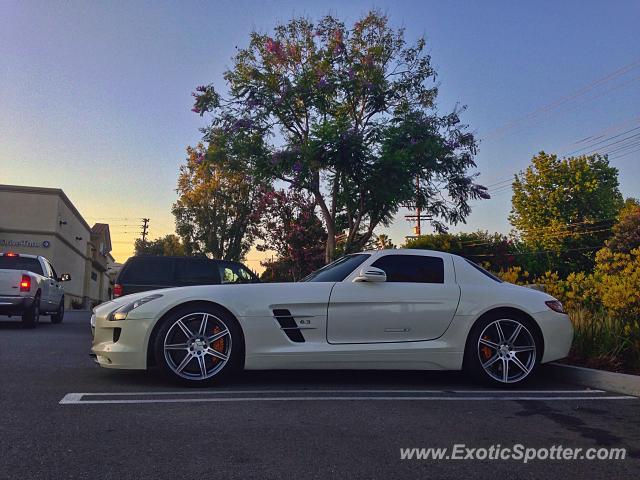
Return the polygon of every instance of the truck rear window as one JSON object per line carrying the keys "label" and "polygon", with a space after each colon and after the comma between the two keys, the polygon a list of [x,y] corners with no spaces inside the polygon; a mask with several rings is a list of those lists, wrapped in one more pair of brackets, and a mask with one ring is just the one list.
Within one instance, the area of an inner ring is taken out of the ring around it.
{"label": "truck rear window", "polygon": [[29,271],[43,276],[43,271],[40,263],[37,259],[33,258],[24,257],[16,256],[0,256],[0,269],[19,270]]}

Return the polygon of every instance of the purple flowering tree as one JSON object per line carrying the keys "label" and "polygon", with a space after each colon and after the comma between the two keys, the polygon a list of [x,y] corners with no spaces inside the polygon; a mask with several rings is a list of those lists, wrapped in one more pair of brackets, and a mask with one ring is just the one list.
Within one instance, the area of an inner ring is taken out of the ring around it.
{"label": "purple flowering tree", "polygon": [[[470,212],[469,201],[488,197],[485,188],[475,182],[473,172],[476,140],[459,118],[460,109],[443,116],[434,109],[437,90],[434,72],[422,38],[410,46],[406,41],[403,29],[394,30],[385,15],[373,10],[348,28],[336,18],[326,15],[316,23],[304,18],[297,18],[276,27],[271,34],[252,33],[248,47],[239,50],[225,76],[228,88],[223,95],[210,86],[199,87],[195,93],[194,111],[201,115],[212,114],[209,130],[240,131],[263,137],[267,152],[252,159],[251,167],[257,175],[285,182],[313,196],[326,230],[325,261],[333,260],[336,250],[336,235],[346,232],[346,241],[340,248],[346,253],[362,249],[372,237],[377,226],[390,224],[402,203],[418,199],[424,212],[432,215],[434,227],[441,232],[450,224],[462,223]],[[420,189],[416,194],[415,179],[419,179]]]}
{"label": "purple flowering tree", "polygon": [[296,281],[324,265],[324,241],[326,237],[326,232],[322,223],[315,212],[315,200],[303,191],[289,190],[273,190],[266,192],[256,210],[256,216],[259,220],[254,231],[258,251],[275,251],[276,259],[261,263],[266,269],[264,278],[271,281]]}

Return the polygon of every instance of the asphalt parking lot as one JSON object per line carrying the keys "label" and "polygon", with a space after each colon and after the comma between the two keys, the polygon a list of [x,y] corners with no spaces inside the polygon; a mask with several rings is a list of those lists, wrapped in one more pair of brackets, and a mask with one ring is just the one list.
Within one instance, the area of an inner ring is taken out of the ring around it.
{"label": "asphalt parking lot", "polygon": [[[88,312],[69,312],[62,325],[52,325],[45,316],[36,330],[23,330],[19,323],[0,316],[0,479],[135,478],[323,478],[604,478],[637,478],[640,468],[640,399],[552,381],[543,372],[523,389],[503,391],[477,386],[456,372],[247,372],[226,386],[205,390],[181,389],[165,382],[157,372],[116,372],[97,368],[88,355],[90,340]],[[526,464],[515,460],[400,460],[400,448],[452,447],[458,443],[470,448],[509,447],[519,444],[529,448],[574,447],[620,447],[628,449],[625,460],[534,460]]]}

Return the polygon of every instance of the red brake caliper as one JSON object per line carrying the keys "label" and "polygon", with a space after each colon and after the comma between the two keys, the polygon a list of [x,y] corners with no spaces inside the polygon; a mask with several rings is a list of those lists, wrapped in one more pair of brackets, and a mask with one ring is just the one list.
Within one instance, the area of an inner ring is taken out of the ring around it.
{"label": "red brake caliper", "polygon": [[[213,342],[212,347],[215,350],[220,353],[224,353],[225,343],[224,338],[221,338]],[[220,327],[216,325],[213,330],[214,335],[222,331]],[[221,360],[215,357],[214,358],[214,362],[217,362]]]}
{"label": "red brake caliper", "polygon": [[[492,357],[492,352],[490,348],[488,346],[484,345],[483,345],[481,349],[480,349],[486,361],[487,360]],[[489,341],[489,339],[487,335],[483,336],[483,339]]]}

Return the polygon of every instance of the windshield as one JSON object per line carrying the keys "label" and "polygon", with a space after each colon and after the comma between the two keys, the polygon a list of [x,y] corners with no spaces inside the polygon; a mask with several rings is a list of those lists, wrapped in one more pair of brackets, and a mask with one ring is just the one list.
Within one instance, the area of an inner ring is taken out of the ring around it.
{"label": "windshield", "polygon": [[301,280],[301,282],[338,282],[344,280],[351,272],[365,261],[371,255],[365,254],[352,254],[343,257],[313,272]]}

